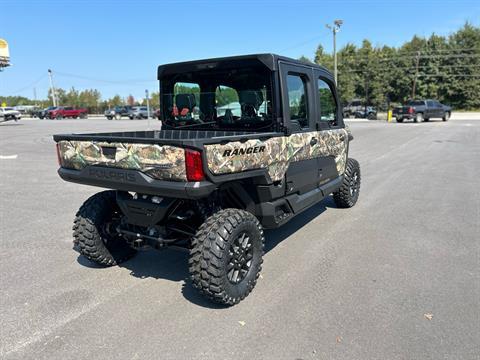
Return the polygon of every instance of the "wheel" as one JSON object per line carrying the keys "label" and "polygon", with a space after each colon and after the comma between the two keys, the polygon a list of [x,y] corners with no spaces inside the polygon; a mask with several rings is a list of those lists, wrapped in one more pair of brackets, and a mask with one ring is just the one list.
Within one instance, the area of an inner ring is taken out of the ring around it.
{"label": "wheel", "polygon": [[88,259],[98,264],[105,266],[111,266],[119,264],[133,256],[137,251],[130,247],[124,238],[119,235],[115,229],[120,220],[121,213],[116,201],[116,192],[111,190],[98,193],[86,200],[77,213],[74,221],[73,232],[74,241],[78,246],[80,253]]}
{"label": "wheel", "polygon": [[353,207],[356,203],[358,199],[360,190],[361,178],[360,167],[358,161],[354,159],[348,158],[346,168],[342,184],[339,190],[333,193],[333,198],[336,204],[340,208],[348,208]]}
{"label": "wheel", "polygon": [[423,114],[421,113],[417,113],[415,117],[415,120],[413,120],[417,123],[419,123],[423,122],[424,118],[423,120]]}
{"label": "wheel", "polygon": [[132,120],[134,119],[134,116],[129,116],[129,119]]}
{"label": "wheel", "polygon": [[79,117],[77,116],[72,117],[75,119],[76,119]]}
{"label": "wheel", "polygon": [[83,119],[87,119],[88,118],[88,114],[86,113],[82,113],[81,115],[80,113],[80,118]]}
{"label": "wheel", "polygon": [[58,120],[59,120],[63,118],[63,116],[59,114],[56,116],[57,121]]}
{"label": "wheel", "polygon": [[403,121],[404,119],[400,117],[397,117],[396,120],[397,123],[403,123]]}
{"label": "wheel", "polygon": [[109,120],[112,120],[114,118],[111,116],[107,116],[108,121]]}
{"label": "wheel", "polygon": [[121,115],[120,114],[116,114],[115,117],[116,120],[120,120],[121,119]]}
{"label": "wheel", "polygon": [[445,112],[443,117],[442,118],[443,121],[448,121],[451,115],[450,112]]}
{"label": "wheel", "polygon": [[369,113],[367,117],[368,120],[376,120],[376,114],[372,113]]}
{"label": "wheel", "polygon": [[431,119],[428,118],[424,118],[424,122],[427,122]]}
{"label": "wheel", "polygon": [[256,217],[247,211],[236,209],[225,209],[217,212],[206,220],[199,228],[192,242],[189,263],[189,269],[193,286],[209,299],[218,303],[226,305],[233,305],[238,303],[246,297],[253,289],[260,274],[264,245],[264,236],[262,228]]}

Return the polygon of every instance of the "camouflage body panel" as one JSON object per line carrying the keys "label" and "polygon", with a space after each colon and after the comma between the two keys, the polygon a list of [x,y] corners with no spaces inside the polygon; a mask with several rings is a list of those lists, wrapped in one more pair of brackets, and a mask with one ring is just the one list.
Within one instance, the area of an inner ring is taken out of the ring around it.
{"label": "camouflage body panel", "polygon": [[[290,162],[310,159],[318,157],[331,156],[335,158],[337,170],[340,175],[344,173],[347,156],[348,138],[348,132],[344,129],[331,130],[296,133],[286,137],[276,137],[263,141],[255,139],[244,142],[237,141],[222,145],[218,144],[205,145],[208,169],[216,175],[240,172],[247,170],[267,168],[270,178],[274,181],[279,181],[284,177]],[[317,143],[313,145],[309,144],[312,138],[317,138]]]}
{"label": "camouflage body panel", "polygon": [[[112,143],[81,141],[58,141],[60,159],[63,167],[73,169],[80,170],[90,165],[98,165],[117,168],[139,170],[152,177],[158,179],[178,181],[187,181],[186,174],[184,149],[168,145],[140,144]],[[112,152],[107,150],[112,148]]]}

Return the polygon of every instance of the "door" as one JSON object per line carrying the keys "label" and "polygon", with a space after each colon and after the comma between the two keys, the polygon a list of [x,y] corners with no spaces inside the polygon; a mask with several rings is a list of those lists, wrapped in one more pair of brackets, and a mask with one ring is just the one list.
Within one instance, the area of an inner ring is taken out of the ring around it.
{"label": "door", "polygon": [[346,143],[343,120],[340,113],[334,85],[327,75],[319,71],[315,71],[317,99],[316,112],[316,127],[318,130],[317,134],[318,142],[312,152],[317,155],[318,179],[318,184],[323,185],[335,179],[340,175],[337,168],[338,157],[342,155],[338,152],[343,150]]}
{"label": "door", "polygon": [[430,100],[427,100],[426,103],[426,107],[424,115],[424,118],[429,118],[438,117],[437,112],[436,105],[435,107],[434,101]]}
{"label": "door", "polygon": [[444,114],[444,110],[442,105],[437,101],[434,101],[436,112],[436,113],[435,117],[442,118],[443,118]]}
{"label": "door", "polygon": [[287,139],[287,155],[288,167],[286,173],[286,192],[302,194],[307,192],[317,187],[318,172],[317,159],[309,155],[309,146],[318,141],[314,127],[314,115],[315,99],[313,94],[314,82],[313,73],[312,69],[308,67],[294,66],[280,62],[280,67],[282,94],[282,105],[284,117],[284,123],[291,132]]}

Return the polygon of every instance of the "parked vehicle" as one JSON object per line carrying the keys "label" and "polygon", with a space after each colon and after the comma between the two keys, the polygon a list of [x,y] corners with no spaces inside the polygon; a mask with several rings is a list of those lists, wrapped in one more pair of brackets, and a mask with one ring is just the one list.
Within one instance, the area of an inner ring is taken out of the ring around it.
{"label": "parked vehicle", "polygon": [[377,117],[377,110],[372,106],[367,106],[363,100],[355,99],[348,103],[343,109],[343,114],[344,118],[366,118],[370,120],[375,120]]}
{"label": "parked vehicle", "polygon": [[[357,161],[348,157],[349,142],[354,138],[344,124],[333,77],[325,68],[272,54],[262,54],[204,60],[164,65],[157,68],[160,85],[162,130],[131,132],[56,135],[60,177],[67,181],[113,189],[94,194],[80,208],[74,222],[74,240],[81,254],[92,261],[105,266],[119,264],[135,254],[137,248],[148,246],[159,249],[171,246],[184,248],[190,252],[189,269],[193,285],[206,297],[221,304],[232,305],[241,301],[252,291],[260,274],[265,239],[263,228],[278,228],[331,193],[338,208],[354,207],[360,194],[360,167]],[[237,116],[227,109],[218,115],[219,93],[211,90],[229,85],[229,93],[239,99],[240,112]]]}
{"label": "parked vehicle", "polygon": [[132,108],[131,106],[115,106],[114,108],[106,110],[104,114],[108,120],[111,120],[115,118],[117,120],[121,119],[123,117],[130,117],[130,112]]}
{"label": "parked vehicle", "polygon": [[355,118],[359,118],[371,120],[376,120],[377,118],[377,111],[374,107],[370,106],[365,107],[367,108],[364,107],[363,106],[361,110],[357,110],[354,115]]}
{"label": "parked vehicle", "polygon": [[439,118],[444,121],[448,121],[451,115],[452,110],[450,106],[444,105],[435,100],[410,100],[403,106],[396,107],[392,112],[392,116],[396,118],[396,121],[401,123],[406,119],[411,119],[418,123],[425,121],[428,121],[433,118]]}
{"label": "parked vehicle", "polygon": [[17,121],[22,118],[21,117],[21,113],[13,108],[14,107],[0,107],[0,122],[4,122],[12,120]]}
{"label": "parked vehicle", "polygon": [[58,108],[54,106],[50,106],[42,110],[37,114],[39,118],[39,119],[43,119],[48,118],[49,111],[51,111],[56,109]]}
{"label": "parked vehicle", "polygon": [[148,109],[146,106],[139,106],[135,107],[132,107],[129,113],[129,117],[131,120],[136,119],[148,119],[149,116]]}
{"label": "parked vehicle", "polygon": [[72,107],[65,107],[61,106],[50,110],[46,114],[48,118],[53,119],[74,118],[74,119],[79,118],[80,118],[84,119],[88,117],[88,113],[87,109],[82,108],[76,109]]}

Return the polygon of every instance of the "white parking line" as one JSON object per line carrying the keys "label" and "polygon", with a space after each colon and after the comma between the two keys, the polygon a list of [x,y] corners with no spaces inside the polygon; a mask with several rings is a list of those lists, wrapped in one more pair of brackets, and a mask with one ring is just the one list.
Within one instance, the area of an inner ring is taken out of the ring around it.
{"label": "white parking line", "polygon": [[0,155],[0,159],[6,160],[11,159],[15,159],[19,156],[16,154],[14,155]]}

